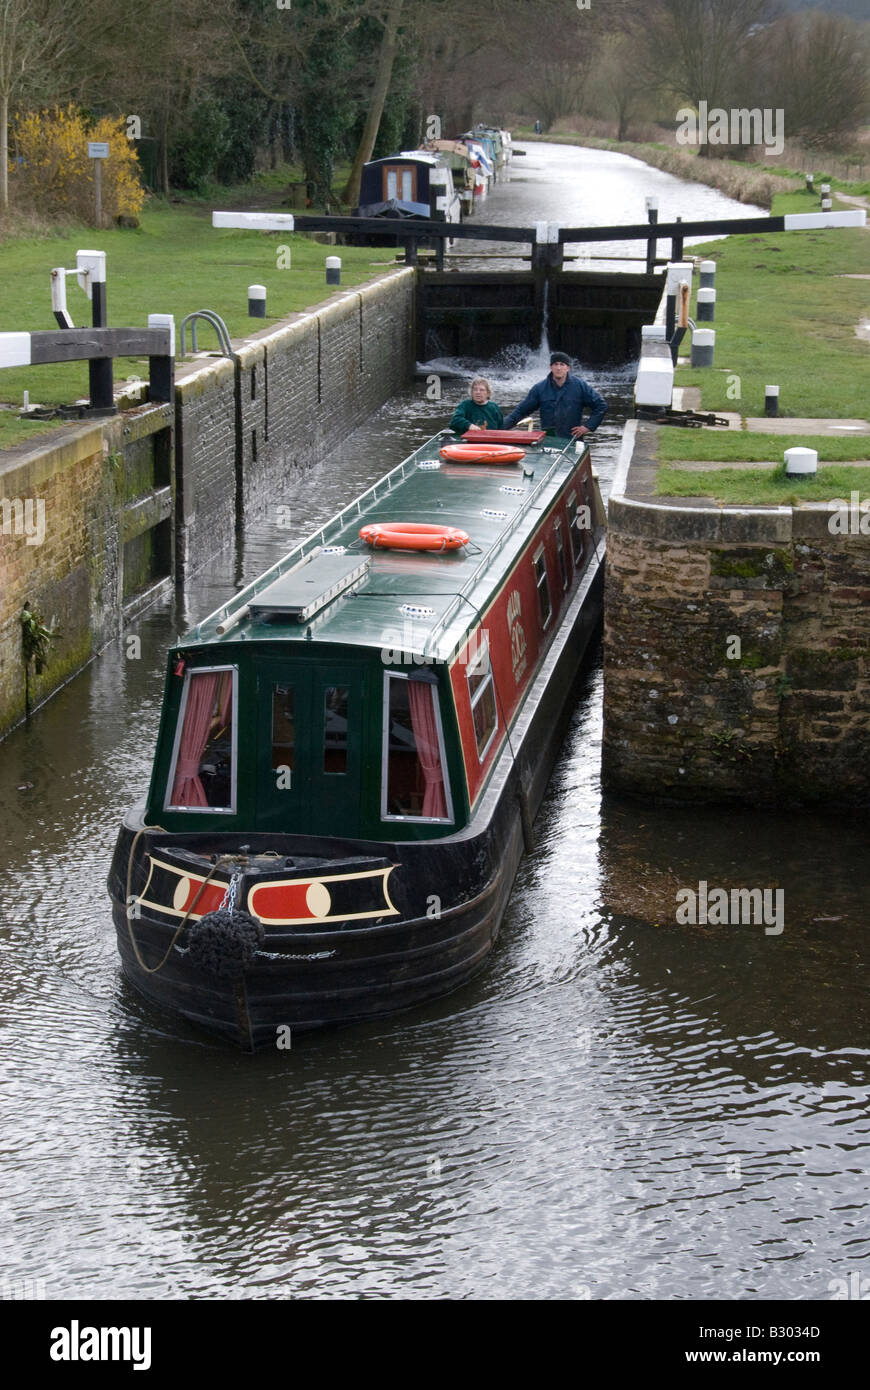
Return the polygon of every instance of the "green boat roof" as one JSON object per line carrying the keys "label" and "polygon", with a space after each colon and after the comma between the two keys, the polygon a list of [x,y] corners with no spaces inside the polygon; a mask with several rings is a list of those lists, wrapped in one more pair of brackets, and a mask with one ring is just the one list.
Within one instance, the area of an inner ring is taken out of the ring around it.
{"label": "green boat roof", "polygon": [[[186,650],[229,642],[312,642],[379,648],[398,645],[436,660],[447,660],[478,620],[478,615],[511,569],[547,507],[577,464],[575,441],[551,437],[529,447],[521,464],[451,464],[440,459],[439,448],[457,438],[448,431],[430,440],[249,585],[197,625],[182,643]],[[410,522],[451,526],[467,531],[471,542],[461,550],[436,552],[371,549],[359,536],[360,527],[377,522]]]}

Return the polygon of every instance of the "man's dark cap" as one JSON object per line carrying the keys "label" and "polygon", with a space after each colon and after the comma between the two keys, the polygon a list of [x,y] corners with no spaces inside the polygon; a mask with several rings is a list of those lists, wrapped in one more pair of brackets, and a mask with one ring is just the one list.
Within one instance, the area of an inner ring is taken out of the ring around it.
{"label": "man's dark cap", "polygon": [[560,362],[570,367],[571,363],[571,360],[568,355],[562,352],[557,351],[550,354],[550,363],[551,367],[555,363]]}

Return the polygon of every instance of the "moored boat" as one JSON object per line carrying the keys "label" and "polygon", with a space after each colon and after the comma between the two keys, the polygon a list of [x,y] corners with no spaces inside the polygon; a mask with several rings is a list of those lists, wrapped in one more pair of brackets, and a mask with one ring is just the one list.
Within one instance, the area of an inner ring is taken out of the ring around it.
{"label": "moored boat", "polygon": [[361,174],[359,202],[353,215],[363,218],[381,218],[385,224],[384,234],[351,233],[347,239],[361,244],[392,244],[397,240],[388,228],[391,220],[431,220],[458,223],[461,219],[461,197],[455,186],[448,156],[438,151],[415,150],[364,163]]}
{"label": "moored boat", "polygon": [[[535,444],[521,431],[523,461],[457,466],[438,456],[446,435],[431,440],[186,636],[169,654],[162,715],[148,796],[123,820],[108,880],[120,954],[127,979],[149,1000],[249,1048],[275,1043],[296,1030],[387,1015],[456,989],[482,966],[497,936],[510,889],[556,754],[583,658],[600,622],[603,569],[603,511],[587,450],[549,436]],[[441,532],[457,544],[410,549],[408,539]]]}

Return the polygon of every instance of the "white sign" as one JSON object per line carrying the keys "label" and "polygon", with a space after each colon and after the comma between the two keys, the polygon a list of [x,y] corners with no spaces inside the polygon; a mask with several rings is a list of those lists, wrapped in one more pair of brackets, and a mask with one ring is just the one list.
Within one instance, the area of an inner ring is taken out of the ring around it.
{"label": "white sign", "polygon": [[109,147],[108,142],[94,142],[88,142],[88,157],[92,159],[107,159],[109,156]]}

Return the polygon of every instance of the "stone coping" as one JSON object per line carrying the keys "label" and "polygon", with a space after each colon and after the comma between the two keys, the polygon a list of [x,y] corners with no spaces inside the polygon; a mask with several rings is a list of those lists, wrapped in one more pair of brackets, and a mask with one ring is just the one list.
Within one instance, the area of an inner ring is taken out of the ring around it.
{"label": "stone coping", "polygon": [[722,505],[705,498],[672,498],[655,496],[655,486],[658,467],[655,450],[659,426],[634,419],[626,423],[622,447],[607,506],[609,527],[635,537],[677,542],[771,544],[779,547],[794,541],[829,538],[830,507],[826,501],[805,503],[798,507],[768,505],[742,506],[738,504]]}
{"label": "stone coping", "polygon": [[[244,370],[262,362],[268,349],[303,332],[305,325],[318,318],[325,318],[340,312],[349,299],[365,299],[377,301],[393,281],[403,278],[417,279],[414,268],[401,266],[392,269],[355,287],[341,288],[320,303],[308,309],[294,312],[268,327],[255,331],[240,339],[230,340]],[[186,395],[197,394],[202,388],[207,377],[222,377],[233,372],[233,360],[221,355],[177,364],[175,373],[176,389],[183,399]]]}

